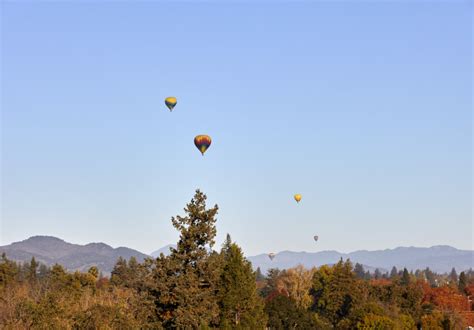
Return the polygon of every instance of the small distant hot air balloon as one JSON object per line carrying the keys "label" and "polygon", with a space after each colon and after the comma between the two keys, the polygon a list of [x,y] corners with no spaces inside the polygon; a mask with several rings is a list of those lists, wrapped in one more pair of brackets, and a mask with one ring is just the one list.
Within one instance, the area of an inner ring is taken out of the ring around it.
{"label": "small distant hot air balloon", "polygon": [[177,100],[176,97],[168,97],[165,99],[165,103],[168,108],[169,108],[170,112],[171,112],[176,105],[177,104]]}
{"label": "small distant hot air balloon", "polygon": [[314,237],[315,242],[316,240],[317,242],[319,238],[316,234]]}
{"label": "small distant hot air balloon", "polygon": [[275,253],[269,253],[268,256],[270,259],[271,260],[273,260],[275,256]]}
{"label": "small distant hot air balloon", "polygon": [[298,204],[300,202],[302,197],[301,194],[296,194],[295,193],[294,198]]}
{"label": "small distant hot air balloon", "polygon": [[211,144],[211,138],[207,135],[199,135],[195,137],[194,142],[195,145],[202,154],[203,156],[204,154]]}

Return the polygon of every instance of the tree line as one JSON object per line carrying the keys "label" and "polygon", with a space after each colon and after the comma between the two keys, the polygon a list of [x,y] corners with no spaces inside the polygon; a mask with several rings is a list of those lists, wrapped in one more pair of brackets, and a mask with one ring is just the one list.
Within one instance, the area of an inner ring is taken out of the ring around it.
{"label": "tree line", "polygon": [[220,251],[212,250],[215,245],[217,205],[207,208],[205,194],[198,190],[184,209],[186,215],[173,217],[171,221],[180,234],[176,248],[171,248],[170,254],[148,259],[140,263],[133,257],[128,260],[120,258],[115,265],[110,277],[104,277],[94,265],[86,272],[68,272],[59,264],[49,267],[39,264],[34,258],[27,264],[17,264],[3,255],[0,261],[0,328],[13,329],[279,329],[461,329],[474,324],[474,273],[471,269],[458,275],[454,269],[450,274],[437,274],[429,269],[411,272],[394,268],[388,274],[377,270],[373,273],[365,271],[362,265],[341,260],[335,265],[309,269],[299,266],[285,270],[271,269],[264,275],[259,269],[253,271],[251,263],[245,258],[241,249],[228,235]]}

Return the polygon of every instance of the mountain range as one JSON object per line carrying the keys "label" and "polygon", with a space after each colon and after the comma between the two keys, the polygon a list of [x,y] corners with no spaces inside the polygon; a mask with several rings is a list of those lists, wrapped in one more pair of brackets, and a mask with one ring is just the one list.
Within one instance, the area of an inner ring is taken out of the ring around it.
{"label": "mountain range", "polygon": [[398,247],[394,249],[389,249],[373,251],[362,250],[349,253],[342,253],[335,251],[324,251],[311,253],[305,252],[298,252],[284,251],[277,254],[272,262],[266,254],[248,257],[254,266],[258,265],[263,272],[271,268],[276,268],[285,269],[301,264],[308,268],[321,265],[337,263],[341,258],[344,260],[349,259],[354,263],[359,263],[363,265],[366,270],[370,270],[371,272],[377,268],[382,272],[389,271],[394,266],[400,269],[406,268],[409,270],[424,269],[427,267],[436,272],[441,273],[449,272],[453,267],[460,272],[474,267],[474,251],[470,250],[459,250],[450,246],[442,245],[427,248],[417,247]]}
{"label": "mountain range", "polygon": [[29,262],[33,256],[39,262],[50,266],[56,263],[63,265],[67,270],[72,271],[77,270],[82,271],[86,271],[92,266],[96,266],[106,275],[108,275],[119,257],[128,259],[134,255],[140,263],[149,256],[138,251],[124,247],[113,248],[107,244],[101,243],[90,243],[86,245],[71,244],[59,238],[48,236],[33,236],[23,241],[17,242],[4,246],[0,246],[0,254],[5,253],[8,258],[14,260],[22,262]]}
{"label": "mountain range", "polygon": [[[252,262],[254,269],[258,267],[264,272],[271,268],[285,269],[301,264],[307,267],[320,266],[326,264],[333,264],[342,259],[349,259],[354,263],[358,262],[363,265],[365,269],[373,272],[377,268],[383,272],[389,271],[393,266],[403,269],[405,267],[410,270],[429,268],[440,273],[448,272],[454,267],[458,272],[474,267],[474,250],[461,250],[445,245],[440,245],[427,248],[415,247],[398,247],[394,249],[371,251],[362,250],[349,253],[341,253],[336,251],[302,252],[283,251],[276,254],[274,259],[270,260],[267,254],[246,257]],[[105,275],[109,275],[115,263],[120,256],[127,259],[133,256],[140,262],[149,257],[157,257],[162,253],[168,256],[170,248],[176,246],[170,244],[148,255],[126,247],[115,248],[103,243],[90,243],[86,245],[72,244],[58,238],[49,236],[33,236],[23,241],[17,242],[4,246],[0,246],[0,254],[5,253],[8,258],[21,262],[29,262],[33,256],[38,261],[47,265],[58,263],[62,265],[70,271],[78,270],[85,271],[92,266],[97,266]]]}

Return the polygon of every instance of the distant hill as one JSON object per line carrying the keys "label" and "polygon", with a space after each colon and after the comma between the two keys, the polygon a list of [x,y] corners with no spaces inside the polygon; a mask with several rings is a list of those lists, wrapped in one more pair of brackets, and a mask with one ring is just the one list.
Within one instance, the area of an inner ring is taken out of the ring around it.
{"label": "distant hill", "polygon": [[159,257],[162,252],[165,256],[168,256],[171,252],[170,253],[170,248],[176,248],[176,244],[170,244],[163,247],[151,253],[151,256],[157,258],[155,257]]}
{"label": "distant hill", "polygon": [[427,267],[434,271],[441,273],[449,272],[454,266],[458,272],[474,267],[474,251],[468,250],[461,250],[448,246],[434,246],[429,248],[409,247],[400,247],[393,249],[389,249],[373,251],[357,251],[346,254],[335,251],[324,251],[312,253],[284,251],[277,254],[275,258],[271,261],[266,254],[248,257],[254,268],[260,267],[263,273],[270,268],[276,268],[285,269],[301,264],[307,267],[320,266],[326,264],[333,264],[338,262],[341,257],[344,260],[349,258],[353,263],[357,262],[363,265],[366,270],[374,271],[377,267],[383,272],[390,269],[394,266],[402,269],[405,267],[409,270],[423,269]]}
{"label": "distant hill", "polygon": [[106,276],[111,272],[115,263],[120,256],[126,259],[135,256],[139,262],[143,261],[148,256],[138,251],[124,247],[113,248],[107,244],[101,243],[90,243],[86,245],[71,244],[59,238],[48,236],[34,236],[20,242],[16,242],[5,246],[0,246],[0,254],[5,253],[9,259],[24,262],[29,262],[33,256],[38,261],[47,265],[51,265],[58,263],[62,265],[70,271],[78,270],[82,271],[86,271],[92,266],[97,266]]}

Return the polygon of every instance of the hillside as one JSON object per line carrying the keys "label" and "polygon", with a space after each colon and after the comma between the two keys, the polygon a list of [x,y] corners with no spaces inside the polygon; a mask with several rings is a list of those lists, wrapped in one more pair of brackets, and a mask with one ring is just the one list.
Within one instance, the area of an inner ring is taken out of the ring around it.
{"label": "hillside", "polygon": [[107,244],[101,243],[90,243],[86,245],[71,244],[59,238],[48,236],[33,236],[23,241],[17,242],[4,246],[0,246],[0,254],[4,253],[11,259],[22,262],[29,262],[34,255],[36,260],[49,266],[58,263],[62,265],[71,271],[78,270],[85,271],[92,266],[96,266],[106,275],[110,273],[117,259],[121,257],[128,259],[133,256],[140,262],[144,260],[148,256],[138,251],[124,247],[113,248]]}

